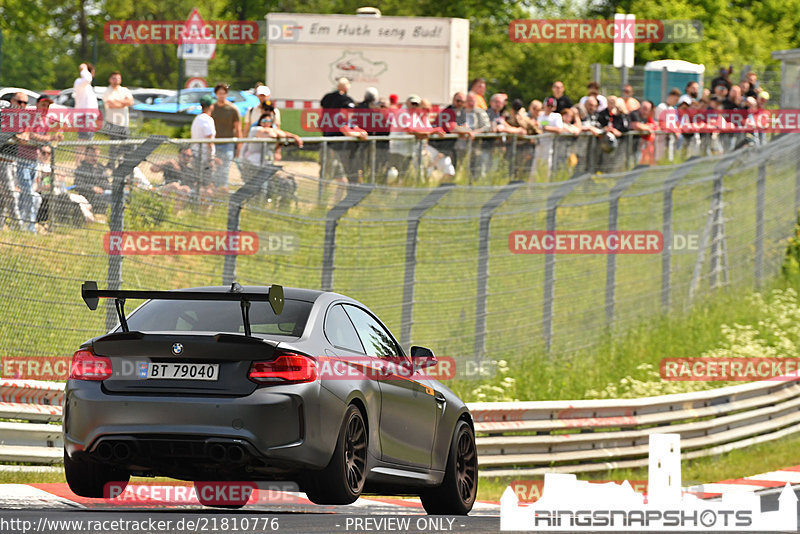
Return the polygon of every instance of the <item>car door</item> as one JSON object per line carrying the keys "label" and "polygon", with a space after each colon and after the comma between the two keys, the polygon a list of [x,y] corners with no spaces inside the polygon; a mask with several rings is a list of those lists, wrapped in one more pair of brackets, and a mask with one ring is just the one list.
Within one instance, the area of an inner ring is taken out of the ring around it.
{"label": "car door", "polygon": [[379,429],[382,457],[385,461],[423,467],[430,467],[438,411],[433,389],[420,383],[408,372],[404,372],[403,364],[408,371],[411,361],[405,356],[391,333],[373,316],[363,309],[351,304],[343,304],[344,308],[351,320],[367,354],[376,358],[383,372],[377,374],[382,399]]}

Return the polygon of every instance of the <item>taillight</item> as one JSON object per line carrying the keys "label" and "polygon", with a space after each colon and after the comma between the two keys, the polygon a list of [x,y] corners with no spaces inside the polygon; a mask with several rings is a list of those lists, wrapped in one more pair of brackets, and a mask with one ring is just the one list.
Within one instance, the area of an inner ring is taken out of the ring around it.
{"label": "taillight", "polygon": [[89,350],[81,349],[74,353],[71,364],[69,378],[79,380],[103,381],[112,375],[112,364],[109,358],[101,356],[97,356]]}
{"label": "taillight", "polygon": [[318,376],[317,364],[315,360],[305,355],[288,352],[280,352],[274,360],[268,361],[257,361],[252,363],[249,373],[249,379],[260,384],[284,384],[310,382],[316,380]]}

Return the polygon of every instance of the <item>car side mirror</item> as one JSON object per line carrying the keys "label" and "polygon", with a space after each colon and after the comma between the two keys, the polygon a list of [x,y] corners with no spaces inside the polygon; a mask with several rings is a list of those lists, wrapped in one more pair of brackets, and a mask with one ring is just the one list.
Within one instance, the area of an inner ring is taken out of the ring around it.
{"label": "car side mirror", "polygon": [[428,348],[420,346],[412,346],[410,350],[411,358],[414,365],[419,369],[430,367],[436,364],[437,360],[432,350]]}

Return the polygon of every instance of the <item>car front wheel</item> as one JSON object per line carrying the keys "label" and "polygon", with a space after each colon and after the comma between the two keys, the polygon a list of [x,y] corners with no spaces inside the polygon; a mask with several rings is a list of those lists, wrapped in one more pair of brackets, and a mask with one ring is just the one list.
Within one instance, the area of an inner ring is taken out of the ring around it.
{"label": "car front wheel", "polygon": [[428,490],[420,495],[423,506],[427,513],[433,515],[465,515],[471,510],[476,498],[478,478],[477,449],[474,434],[469,424],[463,420],[458,420],[451,444],[443,482],[439,487]]}

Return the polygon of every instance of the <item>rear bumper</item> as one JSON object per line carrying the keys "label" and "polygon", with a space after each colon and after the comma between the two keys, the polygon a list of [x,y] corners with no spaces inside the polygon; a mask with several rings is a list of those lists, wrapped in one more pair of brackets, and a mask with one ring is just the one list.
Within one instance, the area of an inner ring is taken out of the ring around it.
{"label": "rear bumper", "polygon": [[[90,456],[98,460],[99,451],[107,463],[123,463],[119,457],[106,458],[108,447],[98,450],[98,445],[104,441],[114,444],[125,441],[145,459],[153,446],[174,461],[190,463],[193,456],[219,458],[219,449],[208,449],[215,443],[221,443],[226,447],[240,445],[254,466],[317,469],[326,466],[332,454],[345,405],[316,382],[256,389],[252,394],[241,397],[209,397],[178,395],[108,394],[99,382],[69,380],[66,389],[63,426],[65,450],[70,457]],[[223,455],[222,463],[230,462],[227,455]],[[153,465],[143,467],[157,467],[158,461],[154,460]],[[179,448],[168,447],[171,442]]]}

